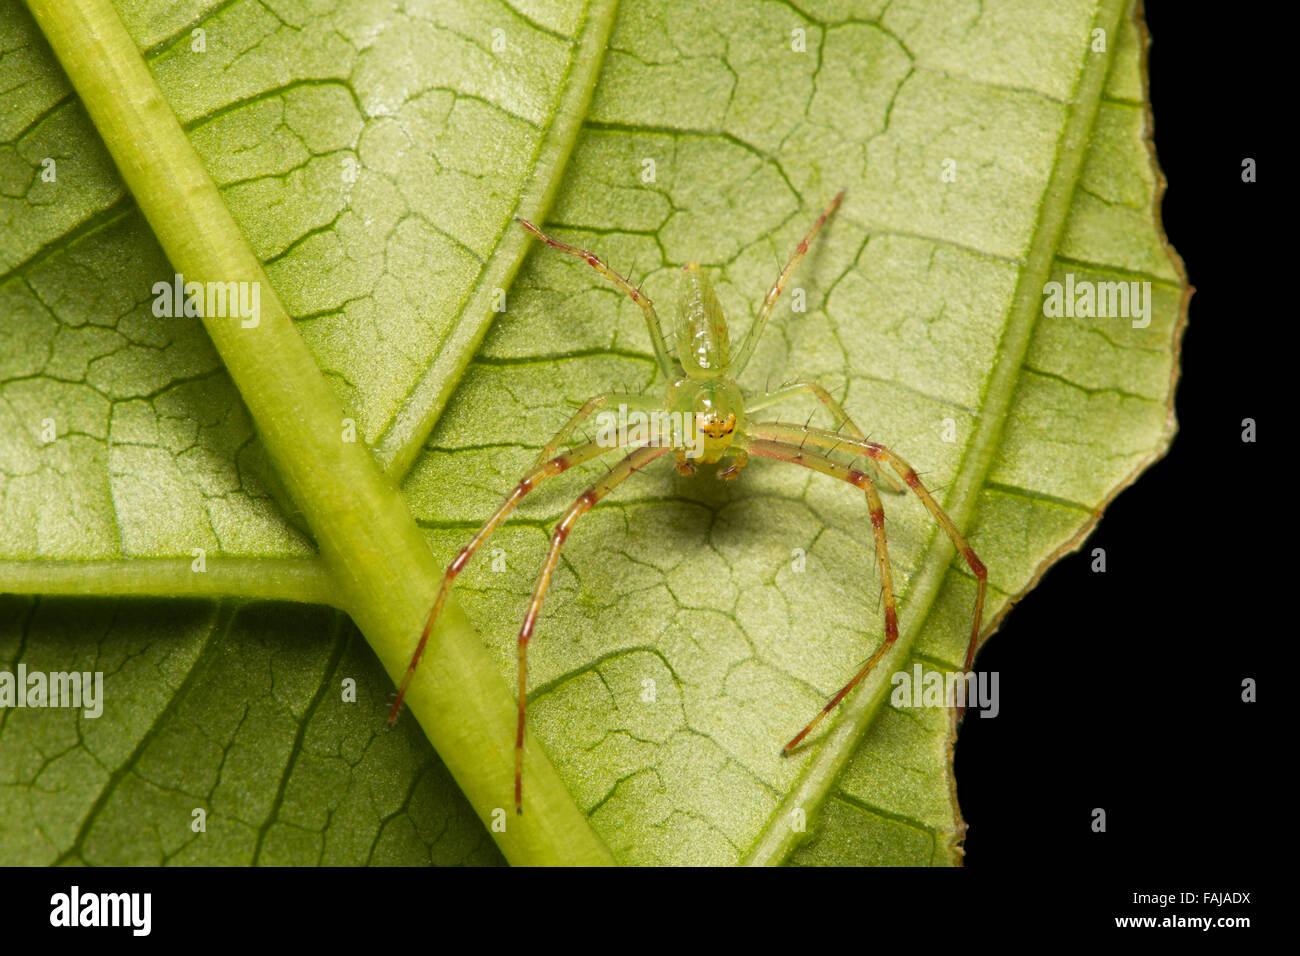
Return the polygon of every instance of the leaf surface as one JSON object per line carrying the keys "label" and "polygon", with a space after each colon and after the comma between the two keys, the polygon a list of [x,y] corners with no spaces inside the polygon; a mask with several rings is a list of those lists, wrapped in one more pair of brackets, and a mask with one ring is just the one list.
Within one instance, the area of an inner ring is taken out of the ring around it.
{"label": "leaf surface", "polygon": [[[1084,534],[1105,502],[1166,447],[1186,284],[1154,216],[1159,181],[1148,152],[1140,34],[1117,3],[1036,5],[709,4],[623,5],[605,46],[606,7],[433,3],[393,12],[348,4],[310,15],[276,5],[122,5],[123,17],[322,368],[406,494],[437,555],[450,558],[580,400],[601,390],[658,388],[639,310],[579,262],[537,249],[510,281],[528,244],[509,216],[549,208],[548,227],[632,274],[671,322],[680,265],[697,260],[711,270],[736,338],[817,211],[842,187],[848,198],[798,270],[741,384],[749,393],[799,377],[827,384],[866,431],[905,456],[967,530],[991,574],[990,621]],[[656,467],[636,476],[581,522],[567,547],[530,653],[531,724],[594,827],[623,863],[954,863],[961,829],[950,778],[948,710],[891,706],[887,671],[790,760],[777,752],[882,639],[869,521],[859,492],[797,468],[758,460],[733,484]],[[387,679],[338,614],[289,605],[5,599],[0,662],[106,670],[111,704],[103,718],[0,710],[0,834],[6,862],[486,862],[496,851],[412,722],[380,734]],[[276,597],[316,603],[311,540],[278,489],[235,390],[196,320],[154,318],[150,288],[171,271],[25,10],[0,4],[0,75],[10,76],[0,146],[0,417],[0,586],[35,593],[58,561],[186,560],[194,547],[286,572]],[[893,670],[956,668],[962,655],[975,587],[916,500],[890,495],[885,508],[903,632]],[[550,527],[585,484],[568,476],[537,489],[458,584],[464,608],[513,681],[515,636]],[[1043,282],[1075,279],[1151,282],[1151,323],[1043,316]],[[214,821],[196,841],[189,814],[201,805]],[[801,424],[813,407],[795,401],[775,413]],[[497,288],[509,304],[482,340]],[[341,702],[342,677],[358,681],[358,704]],[[57,182],[40,181],[43,157],[56,156]],[[207,53],[193,53],[193,29],[205,30]],[[42,441],[43,419],[57,422],[58,440]]]}

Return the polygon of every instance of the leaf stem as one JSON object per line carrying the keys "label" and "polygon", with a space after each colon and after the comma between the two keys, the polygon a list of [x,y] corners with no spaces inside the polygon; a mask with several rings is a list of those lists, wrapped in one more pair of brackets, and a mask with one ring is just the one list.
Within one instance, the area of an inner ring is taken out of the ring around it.
{"label": "leaf stem", "polygon": [[[204,316],[203,322],[252,415],[269,457],[310,526],[337,591],[337,603],[348,610],[391,676],[400,674],[422,627],[441,574],[405,502],[364,444],[343,440],[344,411],[304,343],[109,0],[28,0],[28,5],[76,89],[122,175],[177,273],[187,282],[247,282],[260,294],[260,317],[248,328],[239,317]],[[458,608],[449,604],[407,696],[411,710],[508,860],[515,864],[608,863],[610,857],[534,739],[526,745],[528,797],[524,815],[493,811],[511,806],[515,700],[493,661]]]}

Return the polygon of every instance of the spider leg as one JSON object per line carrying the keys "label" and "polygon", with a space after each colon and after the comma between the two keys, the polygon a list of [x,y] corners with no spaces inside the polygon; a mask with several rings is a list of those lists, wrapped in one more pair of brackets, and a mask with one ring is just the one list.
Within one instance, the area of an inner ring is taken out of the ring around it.
{"label": "spider leg", "polygon": [[553,437],[541,451],[534,467],[539,467],[554,456],[558,450],[578,427],[597,409],[607,405],[625,405],[629,411],[642,411],[647,412],[662,408],[662,402],[648,396],[629,393],[611,393],[598,393],[588,399]]}
{"label": "spider leg", "polygon": [[[825,406],[834,420],[837,429],[842,428],[857,439],[866,440],[866,436],[839,402],[820,384],[808,381],[793,383],[757,396],[747,403],[746,415],[771,406],[787,398],[804,393],[811,393]],[[863,464],[874,482],[883,483],[896,493],[905,493],[907,488],[897,477],[880,469],[872,460]]]}
{"label": "spider leg", "polygon": [[522,813],[523,744],[525,731],[527,674],[526,667],[526,652],[542,602],[546,593],[562,547],[578,518],[592,509],[597,502],[633,473],[672,450],[671,445],[642,446],[623,459],[579,496],[556,526],[518,637],[518,711],[516,749],[515,804],[517,813]]}
{"label": "spider leg", "polygon": [[972,664],[980,632],[988,578],[987,569],[956,526],[934,499],[910,465],[894,452],[878,443],[850,437],[823,429],[803,427],[776,422],[751,424],[746,433],[753,438],[779,442],[807,444],[823,448],[840,447],[862,457],[889,464],[920,499],[951,540],[970,568],[977,581],[977,589],[972,628],[963,669],[968,672]]}
{"label": "spider leg", "polygon": [[793,271],[806,253],[811,242],[827,220],[841,203],[845,191],[840,191],[822,213],[800,243],[766,296],[749,332],[733,362],[734,376],[738,376],[749,360],[772,312],[776,301]]}
{"label": "spider leg", "polygon": [[516,217],[516,221],[543,242],[559,251],[582,259],[631,298],[643,311],[658,364],[668,379],[673,379],[675,363],[669,353],[661,324],[651,300],[625,278],[614,271],[599,257],[593,253],[552,238],[544,233],[536,226],[527,220]]}
{"label": "spider leg", "polygon": [[864,471],[849,467],[819,453],[804,450],[781,442],[760,439],[752,442],[748,449],[751,454],[797,464],[850,483],[864,490],[870,512],[881,579],[885,622],[885,639],[849,682],[836,693],[812,721],[783,747],[782,754],[787,755],[866,677],[897,639],[898,629],[895,599],[884,525],[884,512],[882,502],[871,477]]}
{"label": "spider leg", "polygon": [[[525,475],[473,537],[458,553],[446,569],[439,591],[423,629],[388,716],[389,727],[395,723],[410,681],[416,670],[425,646],[457,576],[486,540],[515,508],[526,494],[547,478],[561,473],[576,465],[584,463],[608,451],[613,447],[609,443],[589,442],[540,464]],[[620,445],[623,437],[620,433]]]}

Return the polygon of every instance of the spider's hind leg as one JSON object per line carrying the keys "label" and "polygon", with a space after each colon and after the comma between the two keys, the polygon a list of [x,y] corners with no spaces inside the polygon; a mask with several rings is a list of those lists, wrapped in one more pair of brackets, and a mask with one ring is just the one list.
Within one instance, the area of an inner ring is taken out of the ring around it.
{"label": "spider's hind leg", "polygon": [[[539,468],[556,455],[562,445],[569,440],[574,431],[585,422],[599,409],[604,408],[610,413],[625,419],[629,413],[650,412],[659,408],[659,402],[650,396],[630,393],[609,392],[596,394],[586,400],[542,449],[533,467]],[[615,427],[621,427],[620,422],[615,420]],[[608,435],[609,429],[606,425],[605,430]],[[600,417],[597,413],[598,424]]]}
{"label": "spider's hind leg", "polygon": [[669,351],[662,327],[651,300],[625,277],[618,274],[600,257],[591,252],[558,240],[546,234],[530,221],[516,217],[516,221],[540,240],[558,251],[581,259],[611,282],[642,309],[655,353],[657,363],[666,376],[671,379],[675,368],[680,369]]}

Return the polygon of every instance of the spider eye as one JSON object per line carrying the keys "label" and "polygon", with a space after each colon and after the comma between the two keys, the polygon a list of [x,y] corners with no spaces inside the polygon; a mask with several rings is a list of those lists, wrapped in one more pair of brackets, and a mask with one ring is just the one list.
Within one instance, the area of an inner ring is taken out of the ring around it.
{"label": "spider eye", "polygon": [[700,428],[708,438],[716,440],[731,434],[735,430],[736,418],[735,414],[729,414],[726,419],[721,419],[714,416],[698,416]]}

